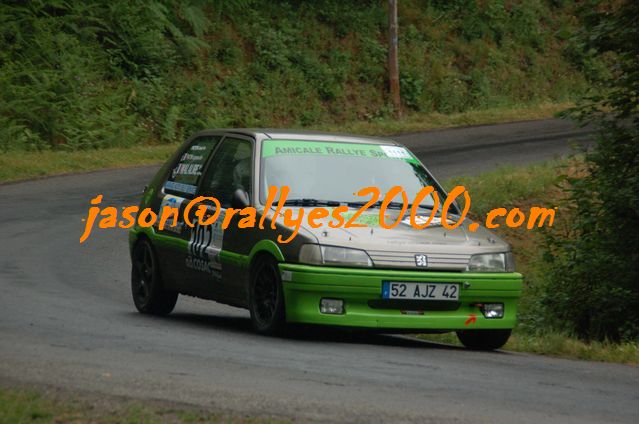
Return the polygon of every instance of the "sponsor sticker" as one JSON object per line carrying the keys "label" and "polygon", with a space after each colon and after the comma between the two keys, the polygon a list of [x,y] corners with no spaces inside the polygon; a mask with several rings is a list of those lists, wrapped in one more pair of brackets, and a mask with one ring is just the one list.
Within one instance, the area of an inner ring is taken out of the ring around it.
{"label": "sponsor sticker", "polygon": [[171,190],[173,191],[177,191],[189,194],[195,194],[197,187],[194,185],[180,183],[172,181],[167,181],[165,184],[165,189]]}
{"label": "sponsor sticker", "polygon": [[172,178],[174,178],[178,175],[193,176],[200,176],[202,172],[202,164],[192,163],[180,163],[173,169],[172,174]]}
{"label": "sponsor sticker", "polygon": [[182,203],[185,199],[181,197],[168,194],[163,197],[163,198],[161,202],[160,208],[160,212],[165,206],[167,206],[179,209]]}
{"label": "sponsor sticker", "polygon": [[404,147],[396,146],[387,146],[383,145],[379,147],[385,152],[387,156],[391,158],[402,159],[410,159],[411,157],[410,153]]}
{"label": "sponsor sticker", "polygon": [[197,223],[192,230],[188,244],[188,253],[185,264],[189,268],[215,275],[221,271],[221,263],[219,257],[219,253],[222,247],[214,245],[214,238],[213,229],[211,225],[203,226]]}
{"label": "sponsor sticker", "polygon": [[[419,226],[425,225],[429,218],[429,216],[417,215],[414,220],[415,224]],[[433,217],[428,227],[442,226],[442,221],[441,217]],[[401,222],[406,225],[410,226],[412,225],[410,217],[405,217]],[[454,225],[457,221],[454,220],[452,216],[448,216],[447,221],[450,225]]]}
{"label": "sponsor sticker", "polygon": [[[181,197],[168,194],[163,197],[160,206],[159,213],[162,214],[165,206],[166,206],[180,210],[182,204],[185,199]],[[172,232],[180,235],[185,224],[177,219],[176,225],[164,225],[164,231]],[[160,222],[157,222],[153,225],[158,226]]]}

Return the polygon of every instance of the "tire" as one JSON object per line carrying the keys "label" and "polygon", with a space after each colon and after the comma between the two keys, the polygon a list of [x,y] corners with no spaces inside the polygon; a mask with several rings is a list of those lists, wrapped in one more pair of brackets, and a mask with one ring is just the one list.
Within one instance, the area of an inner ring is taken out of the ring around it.
{"label": "tire", "polygon": [[147,239],[141,239],[136,245],[133,251],[132,260],[131,285],[132,295],[135,306],[140,313],[158,315],[167,315],[173,310],[178,298],[178,293],[164,289],[160,275],[157,257],[150,243]]}
{"label": "tire", "polygon": [[467,348],[474,350],[488,351],[498,349],[504,346],[510,337],[512,330],[508,329],[500,329],[498,330],[469,330],[457,331],[457,336],[461,343]]}
{"label": "tire", "polygon": [[268,256],[262,256],[256,260],[251,272],[249,290],[249,308],[251,320],[254,330],[258,333],[266,335],[278,335],[283,334],[286,329],[286,319],[284,298],[280,273],[276,260]]}

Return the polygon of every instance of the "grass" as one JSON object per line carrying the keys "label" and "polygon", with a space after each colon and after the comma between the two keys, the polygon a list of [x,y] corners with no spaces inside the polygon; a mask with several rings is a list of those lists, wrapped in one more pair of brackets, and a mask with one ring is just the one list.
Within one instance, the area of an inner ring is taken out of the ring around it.
{"label": "grass", "polygon": [[[17,151],[9,151],[0,154],[0,183],[64,174],[161,163],[167,159],[176,148],[177,143],[157,145],[138,145],[128,148],[110,148],[67,152],[63,151],[43,151],[39,152]],[[317,130],[373,135],[389,135],[404,132],[411,132],[464,125],[491,124],[521,120],[548,119],[571,105],[563,103],[560,104],[543,104],[512,109],[491,109],[446,115],[436,113],[407,115],[401,120],[386,119],[371,121],[359,121],[339,126],[331,125],[321,125],[311,127]]]}
{"label": "grass", "polygon": [[285,422],[281,420],[253,418],[238,414],[220,413],[207,411],[188,406],[178,406],[162,404],[156,401],[142,403],[138,401],[115,399],[100,395],[99,399],[91,398],[88,394],[54,393],[41,390],[32,390],[9,388],[0,388],[0,424],[37,423],[101,423],[105,424],[124,423],[143,423],[147,424],[164,423],[268,423]]}
{"label": "grass", "polygon": [[359,121],[338,125],[325,125],[313,126],[314,129],[337,132],[343,132],[366,135],[390,135],[394,134],[463,126],[495,124],[499,123],[542,119],[554,117],[557,113],[572,107],[573,103],[545,103],[507,108],[494,108],[468,111],[461,113],[446,114],[436,113],[408,113],[400,120],[389,118],[378,119],[370,121]]}
{"label": "grass", "polygon": [[[536,334],[528,334],[516,330],[503,349],[509,351],[529,353],[583,360],[639,365],[639,343],[635,342],[614,343],[594,342],[584,342],[568,335],[555,332],[551,332]],[[453,332],[443,334],[425,334],[416,336],[425,340],[453,345],[462,346]]]}
{"label": "grass", "polygon": [[477,176],[451,178],[443,184],[448,190],[457,185],[464,185],[469,191],[471,199],[471,210],[475,215],[482,216],[494,208],[501,207],[525,207],[533,204],[541,206],[552,207],[557,206],[560,194],[557,186],[559,175],[573,162],[564,160],[553,160],[526,166],[502,166],[493,171],[483,173]]}
{"label": "grass", "polygon": [[12,151],[0,154],[0,183],[57,175],[92,171],[111,168],[118,168],[160,163],[166,160],[176,148],[176,143],[166,145],[141,145],[128,148],[111,148],[96,150],[67,152],[61,151],[28,152],[20,151]]}

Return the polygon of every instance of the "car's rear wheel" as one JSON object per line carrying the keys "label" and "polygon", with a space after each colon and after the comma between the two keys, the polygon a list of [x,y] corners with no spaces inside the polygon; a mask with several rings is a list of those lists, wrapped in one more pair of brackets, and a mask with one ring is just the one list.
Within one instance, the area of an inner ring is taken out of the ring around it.
{"label": "car's rear wheel", "polygon": [[284,299],[280,273],[277,263],[274,259],[268,256],[262,256],[256,260],[251,273],[249,291],[249,309],[252,323],[254,328],[258,333],[270,335],[280,334],[285,330],[286,324]]}
{"label": "car's rear wheel", "polygon": [[498,329],[496,330],[468,330],[458,331],[457,334],[459,340],[467,348],[475,350],[493,350],[498,349],[505,345],[509,338],[512,331],[509,329]]}
{"label": "car's rear wheel", "polygon": [[131,285],[133,300],[138,312],[159,315],[164,315],[168,314],[173,310],[178,298],[178,292],[167,290],[163,287],[156,255],[149,241],[145,239],[141,239],[136,245],[133,252],[132,262]]}

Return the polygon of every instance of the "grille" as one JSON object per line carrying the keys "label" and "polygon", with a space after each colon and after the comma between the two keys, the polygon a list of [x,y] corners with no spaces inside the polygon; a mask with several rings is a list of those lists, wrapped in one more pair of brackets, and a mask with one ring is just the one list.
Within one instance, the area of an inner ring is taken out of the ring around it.
{"label": "grille", "polygon": [[376,267],[387,268],[408,268],[428,270],[437,270],[462,271],[466,269],[470,258],[469,254],[454,254],[450,253],[444,254],[439,253],[427,254],[428,263],[428,267],[416,267],[415,256],[421,252],[411,253],[367,250]]}

